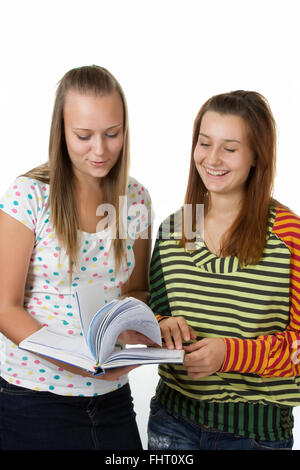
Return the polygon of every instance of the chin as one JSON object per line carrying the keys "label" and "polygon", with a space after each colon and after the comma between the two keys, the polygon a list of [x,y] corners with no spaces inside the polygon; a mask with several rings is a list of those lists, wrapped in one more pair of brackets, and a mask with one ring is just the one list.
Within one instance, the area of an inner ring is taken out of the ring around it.
{"label": "chin", "polygon": [[110,166],[109,168],[105,167],[107,168],[96,168],[91,171],[89,171],[89,174],[96,177],[104,177],[108,175],[111,170]]}

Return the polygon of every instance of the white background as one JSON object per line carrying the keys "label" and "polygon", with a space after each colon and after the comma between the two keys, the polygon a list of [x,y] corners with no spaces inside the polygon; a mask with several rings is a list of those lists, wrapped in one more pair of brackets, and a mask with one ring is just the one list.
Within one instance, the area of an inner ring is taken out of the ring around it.
{"label": "white background", "polygon": [[[275,197],[300,214],[299,181],[299,107],[300,103],[299,30],[298,0],[225,0],[104,0],[31,0],[0,1],[0,118],[1,152],[0,193],[2,194],[15,176],[47,160],[48,138],[55,86],[64,73],[73,67],[95,63],[109,69],[121,83],[128,100],[131,134],[132,174],[150,190],[156,215],[154,231],[162,219],[180,206],[183,201],[188,172],[193,121],[202,103],[213,94],[238,89],[256,90],[265,95],[270,103],[278,126],[279,142]],[[145,447],[149,401],[154,392],[157,381],[156,366],[145,366],[131,372],[130,377],[142,439]],[[295,411],[295,449],[300,449],[300,412],[298,407]]]}

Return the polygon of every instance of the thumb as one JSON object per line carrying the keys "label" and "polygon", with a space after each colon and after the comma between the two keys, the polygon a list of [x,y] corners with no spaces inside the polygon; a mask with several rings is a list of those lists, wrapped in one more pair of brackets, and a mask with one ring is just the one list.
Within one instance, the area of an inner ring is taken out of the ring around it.
{"label": "thumb", "polygon": [[200,349],[206,345],[207,343],[206,338],[203,339],[198,341],[187,346],[184,346],[184,350],[189,353]]}
{"label": "thumb", "polygon": [[199,349],[204,348],[209,342],[209,338],[203,338],[196,342],[188,345],[189,346],[184,346],[184,350],[187,352],[191,352],[196,351]]}

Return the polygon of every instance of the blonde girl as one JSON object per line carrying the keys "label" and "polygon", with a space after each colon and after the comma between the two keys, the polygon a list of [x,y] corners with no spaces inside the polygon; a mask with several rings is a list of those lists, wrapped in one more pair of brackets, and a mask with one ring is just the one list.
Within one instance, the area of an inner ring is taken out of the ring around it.
{"label": "blonde girl", "polygon": [[[149,221],[145,215],[150,212],[150,197],[144,186],[129,175],[129,137],[127,105],[124,94],[119,84],[110,72],[98,66],[88,66],[69,70],[58,84],[51,125],[48,162],[15,179],[0,201],[0,317],[1,343],[1,449],[140,449],[141,443],[136,424],[127,374],[132,369],[123,368],[96,378],[83,370],[20,350],[17,345],[26,337],[46,324],[54,330],[74,337],[82,334],[75,307],[74,292],[78,287],[98,284],[100,299],[105,302],[131,294],[146,302],[148,293],[148,269],[151,246]],[[132,213],[133,207],[146,207],[143,220],[132,216],[127,228],[121,227],[120,210]],[[129,330],[118,339],[125,343],[139,343],[148,341]],[[115,209],[113,224],[103,209],[109,206]],[[124,207],[120,208],[119,201],[127,201]]]}

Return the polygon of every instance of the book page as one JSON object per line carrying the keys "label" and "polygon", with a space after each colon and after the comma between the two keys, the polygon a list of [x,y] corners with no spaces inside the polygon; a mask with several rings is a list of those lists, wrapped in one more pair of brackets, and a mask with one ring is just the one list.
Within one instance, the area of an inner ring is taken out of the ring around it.
{"label": "book page", "polygon": [[[127,304],[128,300],[127,298],[121,301],[119,300],[114,300],[107,304],[98,311],[94,316],[90,324],[89,329],[86,336],[87,343],[93,354],[93,355],[98,356],[98,350],[97,345],[105,331],[107,326],[123,307],[124,309]],[[110,340],[112,349],[114,345],[114,342]]]}
{"label": "book page", "polygon": [[44,355],[48,351],[49,357],[56,358],[55,351],[63,351],[66,358],[71,359],[73,355],[84,357],[94,362],[95,362],[90,350],[81,336],[71,336],[58,333],[46,327],[44,327],[29,336],[18,345],[22,349],[34,350],[38,352],[42,349],[38,346],[42,346]]}
{"label": "book page", "polygon": [[[107,317],[104,328],[98,329],[96,340],[96,347],[99,352],[99,356],[100,362],[105,361],[112,351],[112,346],[121,332],[128,330],[135,330],[148,337],[157,344],[161,346],[161,335],[159,326],[153,313],[147,305],[135,299],[128,298],[126,303],[127,304],[120,305],[120,311],[118,312],[119,309],[114,309],[112,318]],[[127,307],[124,309],[124,305]]]}
{"label": "book page", "polygon": [[117,351],[110,355],[109,358],[102,366],[104,369],[109,368],[107,369],[128,365],[169,363],[175,363],[182,364],[184,360],[184,350],[170,350],[165,348],[161,348],[145,347],[147,346],[136,348],[136,347],[125,349],[121,351]]}
{"label": "book page", "polygon": [[87,339],[88,330],[94,316],[105,304],[105,300],[102,283],[96,283],[91,285],[77,289],[75,293],[75,301],[79,314],[82,328],[85,338]]}

